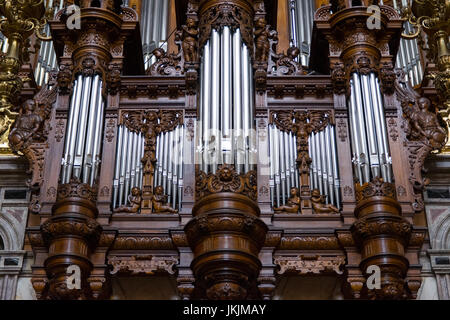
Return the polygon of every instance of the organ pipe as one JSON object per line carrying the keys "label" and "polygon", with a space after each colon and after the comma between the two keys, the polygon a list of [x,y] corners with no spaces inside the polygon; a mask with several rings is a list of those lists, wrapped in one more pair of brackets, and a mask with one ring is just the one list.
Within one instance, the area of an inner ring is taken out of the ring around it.
{"label": "organ pipe", "polygon": [[308,65],[309,61],[310,47],[312,34],[313,22],[313,18],[315,7],[315,0],[288,0],[290,33],[290,44],[299,48],[301,52],[300,57],[300,62],[304,65]]}
{"label": "organ pipe", "polygon": [[79,74],[74,82],[74,88],[70,102],[70,107],[64,151],[62,162],[61,175],[61,183],[68,183],[72,177],[79,179],[84,183],[93,185],[98,174],[99,170],[101,155],[101,147],[105,104],[102,95],[102,81],[99,75],[85,77]]}
{"label": "organ pipe", "polygon": [[254,105],[253,71],[251,63],[250,51],[243,42],[239,29],[232,31],[230,27],[224,26],[219,30],[213,29],[210,38],[203,47],[203,56],[200,70],[201,85],[199,113],[199,119],[202,124],[201,138],[201,146],[197,147],[197,152],[203,152],[202,171],[215,173],[218,165],[223,163],[228,164],[234,164],[238,173],[244,173],[255,168],[255,164]]}
{"label": "organ pipe", "polygon": [[[421,83],[423,78],[423,74],[422,65],[419,52],[418,47],[417,39],[403,39],[403,37],[400,41],[400,45],[396,61],[396,68],[401,68],[405,73],[406,78],[410,81],[413,86],[417,86]],[[393,0],[393,7],[401,14],[401,10],[409,5],[407,0]],[[407,20],[404,24],[406,34],[407,33],[411,33],[413,28]]]}
{"label": "organ pipe", "polygon": [[[146,69],[154,63],[156,59],[152,54],[153,50],[164,45],[167,40],[167,33],[169,9],[169,0],[146,0],[142,1],[141,16],[141,36],[143,43],[144,64]],[[123,4],[128,6],[128,2]]]}
{"label": "organ pipe", "polygon": [[374,73],[367,75],[361,75],[354,71],[350,82],[351,88],[351,95],[349,101],[350,128],[353,157],[354,173],[361,184],[368,182],[377,176],[381,177],[388,182],[392,182],[392,170],[385,119],[383,101],[380,88],[379,81]]}
{"label": "organ pipe", "polygon": [[[284,132],[278,129],[275,124],[269,124],[269,148],[270,168],[269,179],[271,204],[276,207],[285,204],[290,196],[290,189],[293,187],[299,188],[299,174],[296,161],[297,156],[296,147],[296,136],[290,132]],[[310,185],[311,189],[319,189],[321,194],[326,196],[326,203],[341,207],[340,186],[339,174],[338,169],[339,169],[335,137],[335,126],[330,124],[323,130],[317,133],[312,132],[308,138],[309,146],[309,154],[312,160],[310,168]]]}

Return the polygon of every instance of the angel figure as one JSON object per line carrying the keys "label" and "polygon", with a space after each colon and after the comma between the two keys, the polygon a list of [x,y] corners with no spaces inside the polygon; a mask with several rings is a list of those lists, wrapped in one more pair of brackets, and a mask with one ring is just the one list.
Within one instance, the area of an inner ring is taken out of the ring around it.
{"label": "angel figure", "polygon": [[161,186],[156,186],[154,194],[152,198],[152,202],[153,208],[155,213],[178,213],[178,210],[171,207],[167,204],[167,195],[164,194],[164,188]]}
{"label": "angel figure", "polygon": [[300,203],[301,201],[299,196],[299,192],[298,188],[293,187],[290,191],[290,196],[288,200],[286,205],[274,208],[275,213],[276,212],[293,213],[298,213],[300,209]]}
{"label": "angel figure", "polygon": [[421,97],[417,102],[418,108],[413,114],[413,124],[415,129],[428,139],[430,146],[436,149],[440,148],[445,144],[446,138],[446,131],[442,127],[439,122],[436,114],[430,111],[431,103],[429,99],[425,97]]}
{"label": "angel figure", "polygon": [[336,207],[330,204],[325,204],[325,196],[321,195],[319,190],[318,189],[314,189],[311,194],[311,198],[312,206],[315,212],[318,213],[339,213],[339,209]]}
{"label": "angel figure", "polygon": [[439,149],[444,146],[447,138],[447,132],[440,124],[437,114],[431,111],[431,102],[428,98],[420,96],[410,85],[404,78],[404,74],[400,73],[395,84],[404,115],[409,123],[409,136],[414,139],[421,140],[425,140],[424,143],[434,149]]}
{"label": "angel figure", "polygon": [[28,99],[24,103],[16,120],[9,135],[9,139],[11,147],[15,150],[21,150],[30,142],[33,137],[39,130],[44,119],[39,113],[38,106],[36,102],[32,99]]}
{"label": "angel figure", "polygon": [[142,198],[140,189],[136,187],[132,187],[131,193],[128,197],[128,200],[130,204],[129,206],[123,206],[118,208],[114,210],[115,213],[119,212],[124,213],[138,213],[141,207]]}

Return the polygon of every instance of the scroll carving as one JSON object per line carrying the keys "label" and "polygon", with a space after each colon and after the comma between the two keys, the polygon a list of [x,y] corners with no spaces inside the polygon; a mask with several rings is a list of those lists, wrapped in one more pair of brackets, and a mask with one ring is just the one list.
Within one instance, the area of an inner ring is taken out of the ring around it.
{"label": "scroll carving", "polygon": [[338,274],[342,274],[344,272],[340,269],[345,265],[345,256],[309,256],[299,255],[294,257],[290,256],[282,256],[274,258],[274,263],[279,267],[278,274],[292,273],[297,274],[303,275],[311,273],[314,274],[320,274],[325,273],[334,272]]}
{"label": "scroll carving", "polygon": [[178,259],[174,257],[146,255],[136,255],[131,257],[122,257],[116,256],[108,259],[108,264],[112,266],[112,271],[109,273],[112,275],[119,273],[125,273],[133,275],[138,275],[143,274],[148,275],[152,275],[156,273],[167,273],[171,275],[175,274],[175,267],[178,263]]}

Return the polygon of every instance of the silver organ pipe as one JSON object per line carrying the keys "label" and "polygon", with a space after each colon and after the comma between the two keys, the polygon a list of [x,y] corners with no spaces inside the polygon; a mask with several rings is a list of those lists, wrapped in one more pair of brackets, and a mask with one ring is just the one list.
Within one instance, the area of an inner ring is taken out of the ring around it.
{"label": "silver organ pipe", "polygon": [[[410,39],[412,40],[402,38],[400,41],[400,45],[397,57],[396,64],[396,68],[400,68],[404,71],[407,78],[413,86],[417,86],[422,82],[423,76],[422,64],[420,58],[418,47],[417,39]],[[409,0],[393,0],[393,6],[397,11],[401,12],[401,10],[409,5]],[[407,33],[412,33],[413,29],[410,23],[406,21],[404,25],[405,31]]]}
{"label": "silver organ pipe", "polygon": [[290,32],[290,44],[299,48],[301,52],[300,58],[302,65],[308,65],[309,61],[310,48],[312,34],[313,18],[315,8],[315,4],[314,0],[288,0]]}
{"label": "silver organ pipe", "polygon": [[247,172],[255,168],[256,154],[254,128],[254,103],[253,74],[249,48],[243,43],[239,28],[233,32],[230,27],[224,26],[219,30],[213,29],[210,38],[203,47],[203,56],[201,68],[201,74],[200,111],[199,120],[202,124],[201,141],[202,146],[196,148],[197,152],[203,152],[202,170],[207,173],[211,172],[215,173],[219,163],[234,164],[238,173]]}
{"label": "silver organ pipe", "polygon": [[101,148],[105,105],[102,94],[102,81],[99,75],[84,77],[79,74],[74,82],[74,88],[70,102],[70,106],[67,129],[61,172],[61,183],[68,183],[72,177],[79,179],[84,183],[93,185],[98,174],[101,156]]}
{"label": "silver organ pipe", "polygon": [[354,173],[361,184],[371,181],[372,178],[379,176],[388,182],[392,182],[392,174],[391,161],[385,120],[383,100],[378,79],[374,73],[367,75],[361,75],[356,72],[352,74],[351,85],[351,95],[349,101],[351,138],[353,155]]}
{"label": "silver organ pipe", "polygon": [[[48,82],[49,77],[49,73],[53,70],[57,69],[56,54],[54,49],[54,45],[52,41],[44,41],[46,42],[41,42],[41,46],[39,50],[38,58],[38,62],[34,72],[35,76],[35,80],[38,86],[41,86]],[[58,1],[48,0],[46,4],[46,8],[53,8],[54,12],[54,15],[65,6],[63,0]],[[48,37],[50,34],[50,30],[49,25],[45,25],[44,32]]]}
{"label": "silver organ pipe", "polygon": [[142,133],[131,130],[124,125],[119,125],[118,130],[118,137],[116,147],[116,158],[113,185],[113,208],[115,208],[129,204],[128,197],[131,193],[131,189],[134,187],[142,188],[142,184],[143,172],[141,159],[143,158],[144,142],[144,137]]}
{"label": "silver organ pipe", "polygon": [[169,0],[146,0],[142,1],[141,16],[141,32],[143,43],[144,64],[146,69],[154,63],[156,59],[152,54],[153,50],[163,45],[167,40],[168,15],[169,13]]}
{"label": "silver organ pipe", "polygon": [[[310,168],[310,183],[311,189],[319,189],[321,194],[326,196],[326,203],[332,204],[340,208],[341,205],[339,169],[335,137],[335,126],[330,124],[323,131],[311,133],[308,139],[309,145],[309,154],[312,160]],[[297,156],[296,141],[296,136],[290,132],[284,132],[278,129],[275,125],[269,124],[269,146],[270,168],[270,188],[271,204],[276,207],[285,204],[290,196],[290,189],[293,187],[299,188],[299,174],[296,161]],[[289,179],[287,173],[289,170]]]}

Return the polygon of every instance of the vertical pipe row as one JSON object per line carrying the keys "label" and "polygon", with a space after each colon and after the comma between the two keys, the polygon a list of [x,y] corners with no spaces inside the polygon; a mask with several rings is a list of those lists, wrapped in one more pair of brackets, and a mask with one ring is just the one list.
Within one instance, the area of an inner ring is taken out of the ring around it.
{"label": "vertical pipe row", "polygon": [[350,82],[351,86],[351,95],[349,101],[351,138],[353,155],[354,173],[361,184],[371,181],[372,178],[379,176],[388,182],[392,182],[392,176],[391,159],[389,149],[387,131],[386,127],[383,100],[378,79],[374,73],[367,75],[361,75],[355,72]]}
{"label": "vertical pipe row", "polygon": [[169,10],[169,0],[146,0],[142,2],[141,17],[141,32],[143,43],[144,60],[145,68],[147,68],[157,60],[152,54],[153,50],[161,46],[167,39],[168,16]]}
{"label": "vertical pipe row", "polygon": [[309,61],[310,47],[312,34],[313,18],[315,8],[315,4],[314,0],[285,0],[288,1],[290,29],[290,42],[291,46],[297,46],[300,50],[300,62],[304,65],[308,65]]}
{"label": "vertical pipe row", "polygon": [[141,159],[143,158],[144,150],[144,137],[142,133],[130,130],[124,125],[120,125],[118,128],[118,136],[116,148],[116,158],[114,170],[113,191],[113,209],[128,204],[128,197],[131,193],[131,189],[134,187],[142,188],[143,169]]}
{"label": "vertical pipe row", "polygon": [[85,183],[93,185],[97,176],[100,163],[104,113],[105,106],[102,95],[102,81],[99,75],[84,77],[79,74],[74,82],[74,90],[71,97],[66,137],[61,172],[61,183],[68,183],[72,177],[80,179],[82,183]]}
{"label": "vertical pipe row", "polygon": [[[269,179],[271,200],[272,206],[279,206],[285,204],[290,196],[290,189],[293,187],[299,187],[298,172],[296,161],[297,154],[296,149],[296,137],[292,133],[282,132],[275,125],[269,124],[269,141],[270,175]],[[312,160],[310,170],[310,183],[311,189],[319,189],[320,193],[326,196],[326,202],[334,205],[340,208],[340,184],[338,168],[338,162],[335,137],[335,129],[334,125],[329,125],[323,131],[311,133],[308,139],[309,145],[309,155]]]}

